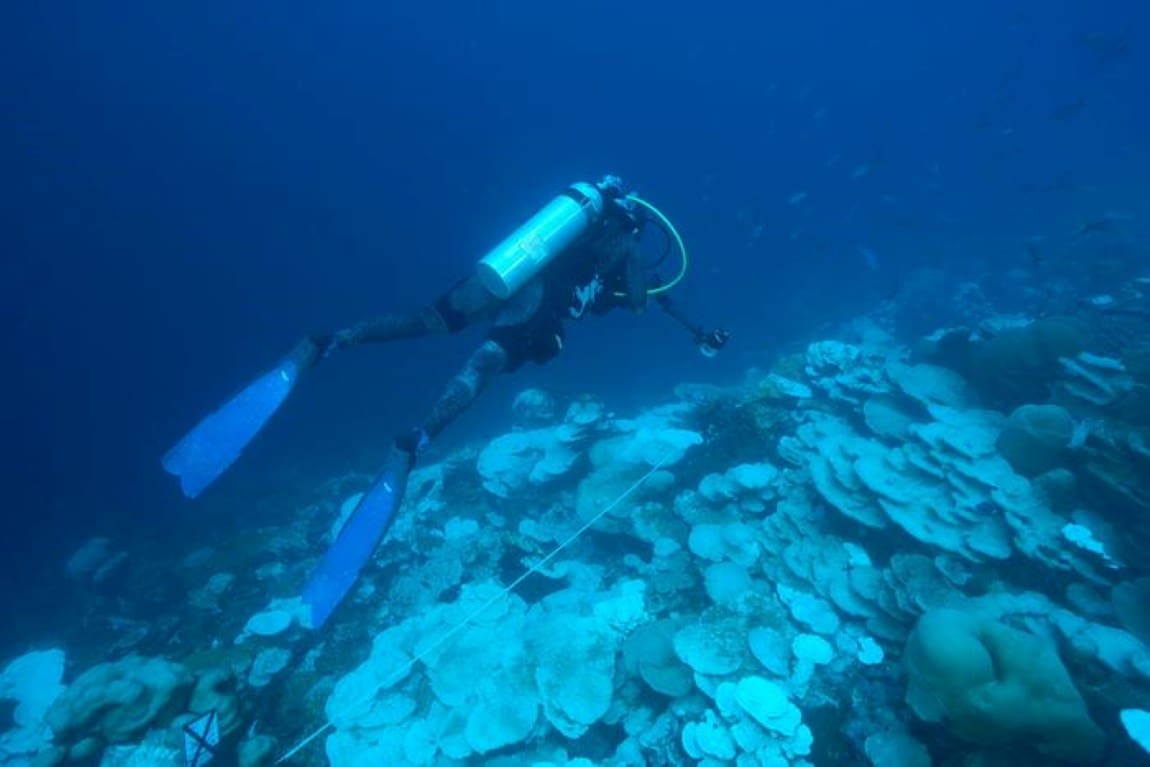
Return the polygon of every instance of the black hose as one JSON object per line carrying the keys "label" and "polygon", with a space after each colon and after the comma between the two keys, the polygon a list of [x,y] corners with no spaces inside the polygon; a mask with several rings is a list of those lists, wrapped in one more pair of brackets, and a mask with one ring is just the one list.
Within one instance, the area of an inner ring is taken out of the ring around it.
{"label": "black hose", "polygon": [[661,254],[654,262],[644,265],[644,271],[652,271],[658,269],[667,259],[671,252],[673,245],[673,238],[671,234],[661,222],[652,216],[644,215],[644,221],[653,224],[662,234],[664,238],[664,246]]}

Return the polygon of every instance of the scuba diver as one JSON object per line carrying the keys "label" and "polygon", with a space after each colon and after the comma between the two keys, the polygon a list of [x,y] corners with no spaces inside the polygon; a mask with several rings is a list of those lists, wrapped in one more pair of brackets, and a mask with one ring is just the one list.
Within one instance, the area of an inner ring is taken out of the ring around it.
{"label": "scuba diver", "polygon": [[[515,371],[527,362],[542,364],[556,356],[564,346],[564,322],[621,308],[641,311],[651,299],[686,329],[704,356],[714,356],[730,337],[723,329],[708,331],[688,320],[666,295],[686,274],[688,262],[682,239],[667,218],[647,201],[627,191],[619,177],[609,175],[594,184],[578,182],[567,188],[479,261],[475,273],[459,281],[433,304],[411,314],[391,314],[338,331],[307,336],[283,361],[198,424],[162,459],[165,470],[179,478],[184,495],[194,498],[229,467],[287,397],[299,375],[333,353],[356,346],[458,332],[483,321],[490,325],[487,337],[448,384],[421,425],[395,437],[381,473],[351,515],[303,591],[303,602],[310,610],[309,627],[320,628],[352,585],[390,524],[403,499],[407,478],[426,446],[475,401],[495,376]],[[648,224],[662,230],[665,240],[663,254],[653,263],[645,263],[640,241]],[[676,276],[664,281],[656,272],[675,246],[680,262]]]}

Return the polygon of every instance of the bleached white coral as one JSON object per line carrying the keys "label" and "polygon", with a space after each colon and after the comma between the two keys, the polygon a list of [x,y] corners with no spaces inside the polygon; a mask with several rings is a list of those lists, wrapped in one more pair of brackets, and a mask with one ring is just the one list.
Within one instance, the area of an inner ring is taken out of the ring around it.
{"label": "bleached white coral", "polygon": [[544,484],[566,474],[578,459],[578,454],[550,428],[508,433],[493,440],[483,449],[478,459],[477,469],[487,490],[495,495],[506,498],[526,487]]}

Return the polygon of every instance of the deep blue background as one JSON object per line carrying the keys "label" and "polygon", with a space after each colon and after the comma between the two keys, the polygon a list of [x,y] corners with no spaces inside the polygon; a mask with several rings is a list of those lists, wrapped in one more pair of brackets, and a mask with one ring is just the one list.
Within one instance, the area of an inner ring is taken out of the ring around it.
{"label": "deep blue background", "polygon": [[[432,299],[487,248],[564,184],[608,172],[621,173],[676,220],[697,259],[682,300],[705,323],[724,323],[737,333],[729,353],[713,364],[702,361],[674,325],[659,317],[613,318],[576,328],[561,360],[498,387],[454,432],[456,439],[505,429],[508,397],[528,382],[565,392],[596,391],[621,409],[665,394],[680,380],[728,381],[766,354],[883,297],[911,267],[944,264],[959,274],[1020,262],[1026,235],[1068,236],[1076,223],[1109,210],[1144,212],[1150,130],[1150,13],[1145,2],[911,2],[554,3],[489,1],[441,3],[19,3],[0,11],[0,75],[2,79],[0,277],[4,338],[3,583],[16,573],[24,587],[6,595],[15,607],[49,600],[68,552],[89,534],[108,534],[132,543],[164,536],[189,550],[205,540],[197,526],[227,527],[272,494],[303,492],[328,473],[370,468],[391,433],[410,424],[466,353],[475,336],[355,352],[324,366],[237,469],[201,500],[185,502],[159,467],[159,457],[197,418],[289,348],[301,334]],[[874,250],[880,269],[869,270],[858,248]],[[1129,46],[1111,56],[1108,40]]]}

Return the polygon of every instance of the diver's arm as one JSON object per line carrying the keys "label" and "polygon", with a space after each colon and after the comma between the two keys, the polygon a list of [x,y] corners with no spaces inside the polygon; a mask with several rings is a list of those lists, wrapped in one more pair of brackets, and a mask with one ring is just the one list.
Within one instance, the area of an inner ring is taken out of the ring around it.
{"label": "diver's arm", "polygon": [[675,320],[692,334],[696,339],[704,333],[702,327],[692,322],[673,301],[667,293],[661,293],[656,296],[656,301],[668,316]]}
{"label": "diver's arm", "polygon": [[637,313],[646,309],[648,294],[646,272],[641,244],[641,230],[639,224],[624,209],[611,205],[605,214],[609,226],[615,230],[611,235],[592,245],[592,258],[596,259],[605,295],[592,305],[591,310],[597,314],[604,314],[618,308],[625,308]]}
{"label": "diver's arm", "polygon": [[713,357],[724,347],[731,335],[728,331],[721,329],[708,331],[701,326],[691,321],[673,301],[667,293],[659,293],[655,300],[665,313],[690,332],[694,341],[702,354],[708,357]]}

